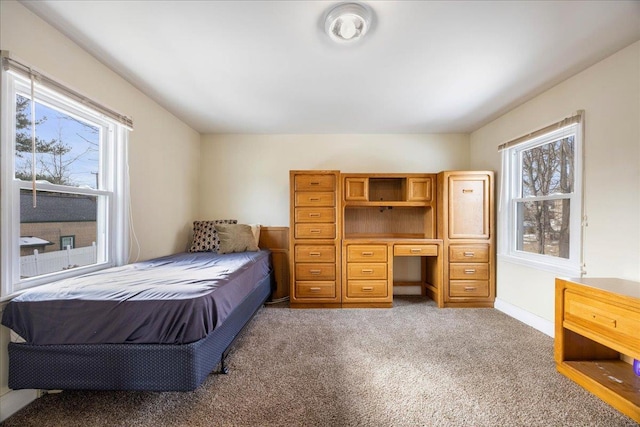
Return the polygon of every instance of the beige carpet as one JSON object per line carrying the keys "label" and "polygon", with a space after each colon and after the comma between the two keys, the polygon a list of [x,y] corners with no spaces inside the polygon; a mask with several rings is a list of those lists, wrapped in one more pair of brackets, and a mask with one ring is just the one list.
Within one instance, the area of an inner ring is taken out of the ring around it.
{"label": "beige carpet", "polygon": [[437,309],[432,302],[418,297],[397,297],[392,309],[292,310],[285,304],[267,306],[261,310],[237,343],[229,361],[230,373],[226,375],[211,375],[198,390],[187,393],[106,392],[67,392],[44,396],[6,421],[6,426],[412,426],[636,426],[634,422],[556,372],[553,360],[553,339],[493,309]]}

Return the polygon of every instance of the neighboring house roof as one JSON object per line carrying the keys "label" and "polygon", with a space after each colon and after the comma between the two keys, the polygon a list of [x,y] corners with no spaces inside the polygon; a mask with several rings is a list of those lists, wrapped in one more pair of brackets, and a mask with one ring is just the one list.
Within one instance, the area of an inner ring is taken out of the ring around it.
{"label": "neighboring house roof", "polygon": [[29,247],[40,246],[53,245],[53,243],[49,241],[37,237],[29,236],[21,236],[20,239],[20,247]]}
{"label": "neighboring house roof", "polygon": [[33,206],[33,199],[31,194],[20,194],[20,215],[21,223],[64,222],[75,222],[96,221],[97,210],[96,207],[96,201],[94,197],[72,196],[56,194],[54,195],[44,192],[38,192],[37,197],[36,209]]}

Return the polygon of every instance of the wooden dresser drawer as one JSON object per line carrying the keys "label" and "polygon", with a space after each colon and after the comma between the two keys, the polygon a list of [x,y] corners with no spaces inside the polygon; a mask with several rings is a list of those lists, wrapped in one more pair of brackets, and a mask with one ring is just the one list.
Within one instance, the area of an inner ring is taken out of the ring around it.
{"label": "wooden dresser drawer", "polygon": [[307,174],[295,175],[295,180],[294,187],[295,191],[333,191],[336,187],[335,175]]}
{"label": "wooden dresser drawer", "polygon": [[467,263],[472,262],[489,262],[489,245],[478,244],[480,245],[449,245],[449,262],[463,262]]}
{"label": "wooden dresser drawer", "polygon": [[603,301],[581,295],[568,290],[565,291],[564,316],[565,322],[574,323],[587,328],[607,338],[624,341],[630,347],[640,351],[640,312],[632,310]]}
{"label": "wooden dresser drawer", "polygon": [[485,263],[458,263],[458,264],[449,264],[449,275],[451,280],[459,279],[464,280],[487,280],[489,277],[489,265]]}
{"label": "wooden dresser drawer", "polygon": [[348,245],[347,250],[347,262],[387,262],[387,245]]}
{"label": "wooden dresser drawer", "polygon": [[316,207],[320,206],[329,207],[335,206],[335,192],[296,192],[294,197],[295,199],[295,207]]}
{"label": "wooden dresser drawer", "polygon": [[321,281],[317,282],[310,281],[306,282],[296,282],[295,287],[295,294],[297,298],[335,298],[336,294],[335,289],[335,282],[325,282]]}
{"label": "wooden dresser drawer", "polygon": [[387,279],[387,263],[347,263],[347,279]]}
{"label": "wooden dresser drawer", "polygon": [[296,262],[315,262],[334,263],[336,260],[335,246],[329,245],[319,245],[315,246],[311,245],[295,245],[295,258]]}
{"label": "wooden dresser drawer", "polygon": [[336,225],[332,223],[303,223],[299,224],[295,224],[294,235],[296,239],[334,239],[336,235]]}
{"label": "wooden dresser drawer", "polygon": [[308,207],[304,208],[295,208],[294,214],[296,223],[321,223],[326,222],[331,223],[335,222],[336,218],[336,213],[335,208],[331,207]]}
{"label": "wooden dresser drawer", "polygon": [[438,252],[438,246],[431,244],[425,244],[423,245],[419,244],[415,245],[403,244],[395,244],[394,247],[394,256],[437,256]]}
{"label": "wooden dresser drawer", "polygon": [[489,297],[489,282],[486,280],[450,280],[449,295],[452,297]]}
{"label": "wooden dresser drawer", "polygon": [[362,297],[387,297],[388,288],[386,280],[349,280],[347,283],[347,288],[346,293],[347,297],[355,298]]}
{"label": "wooden dresser drawer", "polygon": [[318,281],[335,280],[336,274],[335,264],[331,263],[295,263],[295,276],[297,280],[313,280]]}

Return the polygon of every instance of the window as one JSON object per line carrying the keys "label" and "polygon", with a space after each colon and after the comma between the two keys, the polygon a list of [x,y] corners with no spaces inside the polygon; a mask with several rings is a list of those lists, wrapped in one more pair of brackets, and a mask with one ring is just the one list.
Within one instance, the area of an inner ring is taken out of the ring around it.
{"label": "window", "polygon": [[85,102],[77,102],[78,95],[39,75],[34,83],[31,71],[24,72],[20,66],[3,57],[2,86],[2,127],[0,160],[2,168],[0,201],[2,220],[0,239],[2,251],[2,299],[8,298],[17,291],[59,279],[122,264],[126,261],[128,231],[126,217],[126,157],[127,127]]}
{"label": "window", "polygon": [[60,248],[63,250],[68,248],[70,249],[74,249],[75,247],[75,236],[71,235],[72,236],[61,236],[60,239]]}
{"label": "window", "polygon": [[563,123],[551,130],[547,128],[530,137],[521,139],[503,149],[503,167],[500,218],[501,229],[500,254],[510,260],[564,274],[581,275],[582,199],[582,143],[580,115],[571,119],[569,124]]}

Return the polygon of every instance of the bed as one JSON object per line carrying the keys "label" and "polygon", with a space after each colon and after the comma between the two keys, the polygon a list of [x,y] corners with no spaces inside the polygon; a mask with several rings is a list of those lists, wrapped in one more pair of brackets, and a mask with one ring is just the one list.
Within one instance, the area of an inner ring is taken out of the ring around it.
{"label": "bed", "polygon": [[235,338],[269,297],[274,283],[269,250],[220,254],[209,252],[183,253],[119,267],[56,282],[35,288],[16,297],[5,308],[1,322],[25,341],[9,343],[9,387],[13,389],[78,389],[111,390],[186,391],[196,389],[216,367],[226,372],[224,361]]}

